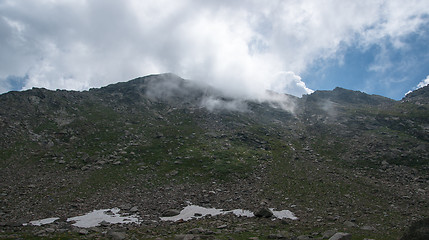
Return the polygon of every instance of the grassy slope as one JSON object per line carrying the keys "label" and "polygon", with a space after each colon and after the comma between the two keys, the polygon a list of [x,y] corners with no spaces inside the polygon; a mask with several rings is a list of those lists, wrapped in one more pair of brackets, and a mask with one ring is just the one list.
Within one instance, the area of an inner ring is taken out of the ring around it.
{"label": "grassy slope", "polygon": [[[401,206],[406,206],[412,214],[429,212],[428,207],[418,209],[403,201],[389,188],[377,184],[377,172],[384,155],[378,156],[374,159],[365,156],[367,148],[354,146],[350,138],[335,133],[336,125],[326,125],[324,129],[310,127],[286,114],[279,113],[264,118],[257,113],[262,109],[255,109],[255,114],[239,115],[232,113],[208,113],[203,110],[175,109],[161,103],[153,103],[149,106],[132,106],[128,109],[112,108],[97,100],[92,100],[74,105],[60,99],[56,103],[56,108],[34,109],[39,118],[16,119],[16,121],[26,122],[34,136],[40,136],[34,141],[26,130],[17,132],[10,138],[11,144],[2,146],[1,157],[1,172],[15,174],[2,183],[2,190],[12,181],[20,190],[32,183],[32,179],[48,179],[53,182],[36,194],[26,195],[29,203],[39,203],[34,206],[52,212],[64,204],[77,198],[88,198],[97,193],[101,194],[129,185],[150,189],[167,184],[188,182],[205,184],[214,181],[228,182],[245,181],[256,171],[261,171],[264,183],[260,196],[266,196],[277,206],[287,209],[294,205],[302,219],[298,224],[288,225],[262,223],[259,229],[250,229],[255,233],[242,233],[235,236],[244,239],[256,233],[264,237],[268,232],[285,231],[297,231],[302,234],[334,228],[343,229],[342,221],[354,219],[360,224],[376,225],[378,231],[369,233],[358,229],[349,229],[358,240],[367,237],[379,239],[389,239],[397,237],[409,219],[403,217]],[[392,109],[380,111],[360,108],[354,110],[352,114],[372,116],[382,119],[393,116],[401,120],[388,120],[384,126],[367,129],[357,134],[358,144],[364,144],[367,138],[375,138],[385,142],[386,135],[397,135],[399,140],[390,144],[392,148],[409,147],[402,142],[410,145],[427,144],[426,140],[404,128],[398,128],[395,121],[405,122],[412,120],[417,123],[425,121],[427,112],[404,105],[400,105]],[[417,167],[424,173],[427,169],[427,160],[411,154],[407,161],[387,159],[389,163]],[[100,160],[113,162],[104,166],[81,172],[82,167],[89,165],[93,167]],[[70,124],[60,125],[55,119],[63,115],[71,120]],[[363,155],[355,162],[347,157],[357,152]],[[392,201],[397,201],[399,207],[392,208]],[[54,183],[66,179],[64,185]],[[21,182],[25,175],[32,176]],[[403,109],[408,109],[407,113],[402,113]],[[131,110],[133,114],[123,114]],[[49,145],[49,140],[53,141],[54,145]],[[34,175],[28,174],[37,169]],[[67,178],[75,180],[68,183]]]}

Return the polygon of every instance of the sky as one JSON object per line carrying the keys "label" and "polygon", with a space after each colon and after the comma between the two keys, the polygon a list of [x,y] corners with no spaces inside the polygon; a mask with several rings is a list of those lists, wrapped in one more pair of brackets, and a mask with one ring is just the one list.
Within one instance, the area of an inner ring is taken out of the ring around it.
{"label": "sky", "polygon": [[152,74],[170,72],[190,80],[209,84],[232,96],[247,98],[258,98],[263,96],[266,89],[299,96],[318,90],[328,90],[339,87],[380,95],[399,100],[408,92],[429,84],[429,1],[423,0],[273,0],[267,1],[187,0],[0,0],[0,93],[37,87],[52,89],[85,90]]}

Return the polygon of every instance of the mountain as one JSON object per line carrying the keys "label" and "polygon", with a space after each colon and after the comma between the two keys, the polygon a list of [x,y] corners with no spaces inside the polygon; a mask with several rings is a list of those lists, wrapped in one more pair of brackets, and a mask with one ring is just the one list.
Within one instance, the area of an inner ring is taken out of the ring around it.
{"label": "mountain", "polygon": [[429,95],[429,85],[424,87],[423,87],[416,90],[406,95],[402,100],[402,102],[411,102],[418,105],[427,105],[429,102],[428,103]]}
{"label": "mountain", "polygon": [[[337,231],[351,233],[355,238],[397,239],[413,221],[429,217],[429,121],[428,88],[417,89],[400,101],[340,88],[329,91],[318,91],[300,98],[270,92],[266,101],[234,99],[209,86],[186,80],[170,73],[148,76],[87,91],[53,91],[37,88],[21,92],[11,92],[0,95],[0,186],[1,190],[0,219],[0,238],[80,238],[119,237],[143,239],[168,238],[210,238],[225,239],[229,237],[241,239],[258,238],[305,238],[327,239]],[[159,219],[167,212],[176,212],[190,204],[219,209],[247,209],[255,212],[265,208],[292,211],[299,220],[281,220],[235,217],[231,214],[189,221],[165,222]],[[66,219],[100,209],[119,207],[123,213],[137,214],[142,224],[117,225],[105,223],[89,230],[74,227]],[[22,226],[30,221],[58,216],[57,222],[41,226]]]}
{"label": "mountain", "polygon": [[393,104],[394,100],[377,95],[369,95],[365,93],[357,91],[348,90],[343,88],[338,87],[331,91],[315,91],[314,93],[305,96],[308,100],[313,101],[327,100],[338,103],[347,104],[351,104],[355,105],[359,104],[372,106],[375,105],[381,105],[386,104],[384,105]]}

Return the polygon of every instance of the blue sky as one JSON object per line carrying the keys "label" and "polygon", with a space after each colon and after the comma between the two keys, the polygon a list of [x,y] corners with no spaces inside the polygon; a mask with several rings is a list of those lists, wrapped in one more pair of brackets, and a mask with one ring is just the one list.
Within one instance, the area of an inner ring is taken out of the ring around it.
{"label": "blue sky", "polygon": [[321,90],[329,90],[338,86],[341,87],[361,91],[372,94],[376,94],[399,100],[410,90],[414,90],[418,84],[425,79],[429,74],[429,27],[421,27],[418,31],[405,37],[402,41],[405,47],[397,49],[386,39],[382,45],[373,45],[365,49],[355,45],[349,46],[341,53],[342,60],[332,59],[325,61],[317,61],[308,68],[302,76],[309,88]]}
{"label": "blue sky", "polygon": [[310,89],[329,90],[338,86],[349,89],[361,91],[372,94],[376,94],[399,100],[410,90],[415,89],[419,82],[423,81],[429,74],[429,26],[422,26],[418,31],[406,36],[402,41],[405,46],[401,48],[395,48],[387,39],[380,45],[373,45],[364,49],[356,45],[349,46],[339,55],[343,56],[341,60],[336,59],[332,59],[325,61],[316,61],[301,75]]}
{"label": "blue sky", "polygon": [[245,98],[264,98],[266,89],[300,96],[316,90],[327,90],[339,87],[380,95],[399,100],[405,93],[429,82],[429,2],[416,0],[328,0],[324,1],[306,0],[273,0],[269,1],[241,0],[234,1],[218,0],[197,1],[193,0],[174,1],[170,0],[147,1],[131,0],[67,0],[57,1],[5,0],[0,2],[0,93],[37,87],[56,89],[85,90],[131,79],[149,74],[171,72],[193,81],[208,83],[230,95]]}

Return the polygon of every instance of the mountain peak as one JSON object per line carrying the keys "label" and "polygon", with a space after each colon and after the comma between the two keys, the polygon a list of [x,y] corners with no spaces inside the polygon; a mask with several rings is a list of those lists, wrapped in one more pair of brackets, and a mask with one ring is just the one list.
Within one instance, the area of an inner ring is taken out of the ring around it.
{"label": "mountain peak", "polygon": [[402,102],[410,102],[420,104],[429,104],[429,85],[427,85],[427,86],[420,88],[409,93],[402,99]]}
{"label": "mountain peak", "polygon": [[396,101],[379,95],[370,95],[364,92],[345,89],[340,87],[337,87],[331,91],[327,90],[318,90],[311,94],[306,96],[309,101],[327,100],[338,103],[359,104],[372,105],[391,104]]}

